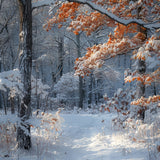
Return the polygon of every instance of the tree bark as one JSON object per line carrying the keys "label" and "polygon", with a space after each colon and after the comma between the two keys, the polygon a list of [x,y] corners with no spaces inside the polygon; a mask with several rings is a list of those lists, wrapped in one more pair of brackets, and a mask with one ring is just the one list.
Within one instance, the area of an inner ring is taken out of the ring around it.
{"label": "tree bark", "polygon": [[[145,97],[145,86],[144,82],[138,81],[137,84],[137,91],[136,89],[137,98]],[[138,62],[138,68],[137,70],[140,75],[144,75],[146,71],[146,64],[145,60],[143,60],[139,59]],[[141,110],[140,114],[138,115],[140,119],[144,120],[145,114],[145,110],[144,106]],[[142,28],[141,26],[138,26],[138,31],[144,34],[147,39],[147,30]],[[137,10],[137,18],[139,18],[139,14],[141,10],[141,8],[140,6]]]}
{"label": "tree bark", "polygon": [[[83,108],[83,80],[81,76],[79,78],[79,99],[78,106],[79,108]],[[76,35],[77,49],[77,51],[78,57],[81,57],[81,52],[80,39],[80,34],[79,34],[77,35]]]}
{"label": "tree bark", "polygon": [[[2,91],[0,89],[0,103],[1,101],[0,105],[0,109],[1,109],[3,105],[2,104]],[[1,52],[0,54],[0,74],[1,72]]]}
{"label": "tree bark", "polygon": [[[83,108],[83,80],[81,76],[79,78],[79,99],[78,106],[79,108]],[[77,49],[78,58],[79,57],[81,57],[80,44],[80,35],[78,35],[80,34],[76,35]]]}
{"label": "tree bark", "polygon": [[63,74],[63,58],[64,52],[64,48],[63,44],[64,46],[64,41],[62,37],[60,37],[60,39],[58,43],[58,50],[59,58],[58,71],[61,78]]}
{"label": "tree bark", "polygon": [[31,147],[31,143],[30,126],[27,122],[31,114],[31,105],[30,107],[31,99],[31,78],[32,58],[32,5],[31,0],[18,0],[19,9],[20,17],[20,32],[19,36],[20,40],[20,46],[19,63],[19,67],[22,77],[23,89],[23,93],[18,116],[20,117],[20,122],[17,131],[17,135],[18,147],[22,149],[30,149]]}
{"label": "tree bark", "polygon": [[92,94],[93,94],[92,91],[93,87],[92,89],[93,81],[93,74],[91,72],[90,76],[89,80],[90,78],[89,85],[89,90],[88,103],[88,104],[91,109],[92,103],[92,97],[93,99]]}
{"label": "tree bark", "polygon": [[10,97],[10,101],[11,109],[11,114],[14,114],[15,112],[15,106],[14,97]]}

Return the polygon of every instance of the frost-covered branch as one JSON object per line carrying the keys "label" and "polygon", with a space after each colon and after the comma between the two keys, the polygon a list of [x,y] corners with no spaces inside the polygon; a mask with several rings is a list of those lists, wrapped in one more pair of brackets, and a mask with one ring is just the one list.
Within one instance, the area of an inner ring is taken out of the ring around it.
{"label": "frost-covered branch", "polygon": [[67,0],[70,2],[76,2],[81,4],[85,4],[92,8],[92,9],[97,11],[101,13],[102,14],[104,14],[113,20],[117,22],[126,26],[132,23],[135,23],[146,28],[151,30],[154,29],[159,29],[160,27],[160,20],[150,23],[146,23],[143,21],[139,19],[126,19],[128,20],[120,18],[112,13],[101,7],[90,1],[86,0]]}
{"label": "frost-covered branch", "polygon": [[[36,9],[37,8],[48,6],[50,6],[54,4],[54,0],[43,0],[39,1],[32,3],[32,10]],[[54,6],[56,6],[60,4],[60,2],[56,5]]]}
{"label": "frost-covered branch", "polygon": [[39,1],[32,3],[32,9],[37,8],[43,6],[48,6],[52,4],[53,4],[53,0],[43,0]]}

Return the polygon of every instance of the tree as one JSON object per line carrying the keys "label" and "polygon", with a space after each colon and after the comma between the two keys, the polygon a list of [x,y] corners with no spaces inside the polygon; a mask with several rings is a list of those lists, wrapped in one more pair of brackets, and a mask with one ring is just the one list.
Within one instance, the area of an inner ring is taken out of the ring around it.
{"label": "tree", "polygon": [[73,107],[75,105],[77,94],[78,96],[78,82],[79,84],[78,77],[73,75],[75,74],[71,72],[67,72],[69,73],[63,74],[63,75],[60,79],[54,86],[54,92],[56,93],[56,97],[60,102],[60,103],[64,104],[63,103]]}
{"label": "tree", "polygon": [[[83,81],[82,77],[79,77],[79,99],[78,106],[79,108],[83,108]],[[76,35],[76,43],[77,41],[76,45],[77,49],[77,53],[78,57],[81,57],[81,49],[80,38],[80,34]]]}
{"label": "tree", "polygon": [[19,9],[20,17],[20,32],[19,36],[20,40],[20,46],[19,61],[19,65],[20,71],[22,75],[23,89],[23,94],[20,107],[19,114],[18,116],[20,117],[20,123],[17,130],[17,135],[18,147],[24,149],[30,149],[31,147],[31,143],[30,126],[27,122],[31,114],[31,78],[32,58],[32,7],[31,0],[18,0]]}
{"label": "tree", "polygon": [[[16,0],[5,0],[7,1],[1,0],[0,3],[0,60],[0,72],[6,71],[14,68],[16,63],[17,58],[17,54],[18,42],[17,40],[18,36],[16,33],[17,29],[18,29],[18,25],[17,21],[18,17],[17,10],[18,6],[17,5]],[[14,112],[14,104],[15,99],[9,99],[8,94],[9,92],[0,91],[0,96],[1,102],[0,106],[6,108],[7,108],[11,107],[13,112]],[[12,8],[10,7],[11,5],[12,7]]]}
{"label": "tree", "polygon": [[[96,30],[104,26],[110,27],[114,28],[114,31],[108,35],[108,39],[106,43],[95,45],[93,47],[89,47],[85,56],[80,58],[76,60],[75,65],[76,74],[83,77],[90,74],[93,69],[101,67],[106,59],[109,59],[116,56],[133,51],[134,56],[133,57],[138,60],[139,64],[139,69],[128,76],[125,80],[130,82],[136,80],[140,82],[140,90],[138,98],[144,95],[145,90],[145,85],[150,83],[159,81],[160,74],[160,70],[158,67],[152,74],[146,74],[145,71],[146,71],[145,60],[149,57],[156,56],[159,60],[160,52],[160,38],[159,34],[160,30],[159,7],[159,0],[143,0],[139,1],[121,0],[98,1],[76,0],[69,0],[69,2],[62,3],[57,12],[48,22],[46,26],[47,30],[51,28],[54,23],[58,23],[62,24],[66,22],[67,19],[70,19],[70,24],[68,29],[78,35],[80,31],[85,31],[87,35],[89,35]],[[86,5],[91,8],[88,13],[86,9]],[[159,101],[158,94],[157,96],[156,96]]]}

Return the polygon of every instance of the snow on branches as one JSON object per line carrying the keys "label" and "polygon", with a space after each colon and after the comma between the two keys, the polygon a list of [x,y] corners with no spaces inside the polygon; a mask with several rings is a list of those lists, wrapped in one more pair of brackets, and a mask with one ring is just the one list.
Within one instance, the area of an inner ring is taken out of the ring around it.
{"label": "snow on branches", "polygon": [[[70,2],[64,1],[55,14],[52,19],[51,17],[44,26],[48,32],[51,28],[54,23],[58,23],[60,28],[64,23],[68,22],[68,30],[71,31],[77,35],[82,31],[89,35],[93,32],[104,27],[111,27],[115,30],[112,34],[108,35],[107,43],[95,45],[89,48],[87,48],[87,52],[85,56],[76,59],[75,66],[76,74],[83,77],[90,74],[92,69],[98,68],[102,66],[105,60],[113,57],[117,55],[126,53],[134,50],[133,54],[133,58],[138,60],[145,61],[150,57],[157,57],[159,60],[160,52],[160,35],[159,37],[160,29],[160,20],[159,15],[160,13],[159,0],[138,0],[134,1],[126,0],[111,0],[107,1],[103,0],[94,0],[90,1],[86,0],[68,0]],[[141,81],[144,85],[153,83],[152,82],[159,81],[159,68],[155,68],[157,69],[153,73],[149,74],[134,72],[130,75],[125,77],[125,82],[130,82],[136,80]],[[84,9],[89,6],[88,10]]]}
{"label": "snow on branches", "polygon": [[103,61],[101,60],[105,60],[114,57],[119,54],[123,54],[126,53],[132,49],[134,49],[140,45],[142,42],[143,44],[143,34],[139,32],[131,39],[126,37],[127,38],[118,39],[113,36],[114,35],[109,35],[108,42],[103,44],[95,45],[94,46],[87,49],[87,52],[85,56],[78,59],[76,59],[75,66],[76,74],[82,76],[88,75],[91,71],[91,70],[96,68],[97,66],[98,68],[101,67],[103,65]]}
{"label": "snow on branches", "polygon": [[[7,71],[5,72],[1,72],[0,75],[0,90],[2,90],[6,92],[8,88],[10,90],[9,95],[9,97],[15,97],[17,95],[22,95],[23,85],[21,81],[21,75],[18,69],[14,69],[14,70]],[[32,94],[41,94],[42,99],[43,99],[48,95],[48,91],[47,91],[50,87],[48,85],[44,85],[40,79],[36,80],[32,75],[32,81],[31,79],[32,87]]]}
{"label": "snow on branches", "polygon": [[142,107],[146,106],[145,107],[149,105],[151,103],[157,103],[157,105],[159,101],[160,103],[160,95],[156,95],[152,97],[151,96],[148,98],[141,97],[140,99],[136,100],[131,103],[133,105],[137,105]]}
{"label": "snow on branches", "polygon": [[[66,18],[70,18],[76,22],[76,23],[81,22],[81,23],[77,25],[82,26],[80,25],[84,26],[83,21],[83,19],[85,23],[85,17],[88,16],[87,19],[89,21],[94,19],[91,15],[91,14],[87,15],[87,12],[83,13],[81,11],[81,5],[85,6],[85,5],[89,6],[92,10],[97,11],[97,13],[103,17],[108,19],[108,24],[117,22],[122,25],[127,26],[131,24],[137,24],[148,29],[158,29],[160,26],[159,20],[157,17],[160,11],[159,10],[158,0],[155,1],[151,0],[152,1],[144,0],[139,0],[134,2],[130,2],[129,0],[122,1],[116,0],[112,1],[112,0],[106,2],[105,0],[99,1],[95,0],[91,1],[83,0],[69,0],[69,2],[64,1],[61,6],[58,10],[54,17],[47,22],[49,26],[45,25],[45,29],[47,27],[48,29],[46,30],[50,29],[51,24],[55,23],[66,22]],[[142,18],[137,18],[137,9],[138,9],[141,8],[139,15]],[[76,14],[77,11],[79,11],[81,16],[78,18],[79,14],[77,17]],[[97,20],[98,22],[102,21],[101,17],[100,19]],[[98,15],[95,15],[95,20],[97,16]],[[81,19],[79,22],[79,18]],[[99,25],[98,23],[97,26]]]}
{"label": "snow on branches", "polygon": [[54,93],[56,93],[57,97],[60,101],[70,101],[71,98],[75,98],[77,96],[78,88],[78,76],[75,76],[74,73],[70,72],[69,73],[63,74],[63,75],[60,79],[56,85],[55,83],[54,89]]}
{"label": "snow on branches", "polygon": [[23,84],[21,82],[21,75],[18,69],[14,69],[14,70],[3,72],[0,73],[0,90],[2,90],[6,92],[7,90],[5,89],[9,88],[10,90],[10,96],[13,97],[17,94],[19,94],[20,96],[23,86]]}
{"label": "snow on branches", "polygon": [[[67,22],[67,19],[70,19],[69,23],[68,30],[78,35],[80,31],[84,31],[88,35],[89,35],[96,30],[101,27],[106,26],[111,27],[115,27],[114,34],[114,39],[109,38],[107,43],[101,44],[88,48],[88,52],[84,57],[77,59],[75,67],[77,76],[78,75],[84,76],[89,74],[91,69],[95,69],[96,65],[100,68],[103,64],[103,60],[109,57],[110,58],[118,54],[122,54],[134,49],[135,48],[139,48],[138,52],[136,56],[140,59],[145,59],[149,54],[148,50],[158,50],[159,47],[156,48],[158,41],[158,39],[155,43],[155,38],[151,38],[146,41],[146,52],[142,54],[143,47],[140,47],[144,44],[142,43],[146,38],[146,36],[137,30],[139,24],[144,32],[147,28],[137,21],[143,20],[146,24],[154,22],[159,23],[159,19],[157,16],[158,12],[159,14],[158,5],[156,1],[151,1],[149,2],[145,0],[141,0],[133,2],[127,1],[129,0],[119,2],[119,0],[102,1],[98,1],[94,0],[93,2],[81,0],[77,0],[73,1],[68,2],[64,2],[59,8],[53,18],[50,18],[44,26],[48,32],[51,28],[54,23],[58,23],[60,28],[64,22]],[[134,23],[125,24],[125,20],[130,20],[134,18]],[[133,32],[134,36],[131,38],[126,35]],[[139,8],[139,17],[140,18],[136,19],[137,14]],[[86,10],[87,4],[91,9]],[[118,15],[118,19],[114,18]],[[120,17],[121,21],[119,22]]]}

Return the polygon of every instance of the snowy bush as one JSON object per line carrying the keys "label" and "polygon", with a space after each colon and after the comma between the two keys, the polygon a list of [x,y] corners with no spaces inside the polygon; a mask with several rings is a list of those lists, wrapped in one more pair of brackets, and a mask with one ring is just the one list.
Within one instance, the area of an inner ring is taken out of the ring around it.
{"label": "snowy bush", "polygon": [[[156,107],[156,111],[152,112],[153,110],[151,109],[147,110],[146,114],[145,112],[145,117],[144,121],[139,119],[129,118],[125,121],[125,126],[127,131],[128,129],[128,134],[129,136],[132,140],[133,141],[137,143],[145,143],[147,146],[148,150],[148,154],[149,160],[158,160],[160,157],[160,152],[159,148],[160,144],[160,134],[159,130],[160,122],[160,108]],[[149,107],[154,108],[155,104],[153,104]]]}
{"label": "snowy bush", "polygon": [[[31,127],[31,134],[33,135],[32,140],[32,144],[33,148],[36,148],[37,154],[38,155],[44,151],[46,151],[48,147],[48,145],[54,143],[56,139],[61,133],[61,124],[63,121],[59,114],[60,110],[55,113],[46,113],[39,111],[33,112],[33,116],[28,121]],[[4,154],[5,155],[9,156],[14,151],[17,149],[17,143],[16,139],[17,135],[17,123],[19,122],[19,118],[12,114],[13,115],[0,115],[1,116],[0,121],[0,149]]]}
{"label": "snowy bush", "polygon": [[32,86],[32,95],[36,95],[36,94],[41,96],[42,99],[45,99],[48,95],[48,90],[51,88],[47,85],[42,83],[41,79],[37,79],[37,81],[32,75],[32,82],[31,80]]}
{"label": "snowy bush", "polygon": [[120,88],[115,92],[114,96],[110,98],[106,95],[103,97],[105,101],[105,103],[101,105],[100,112],[105,111],[110,112],[117,113],[117,118],[116,116],[113,120],[112,118],[112,123],[113,127],[115,130],[119,130],[125,128],[125,123],[124,125],[125,120],[129,117],[130,113],[130,104],[131,102],[134,98],[135,92],[134,92],[131,90],[127,89],[125,90],[121,88]]}
{"label": "snowy bush", "polygon": [[[9,88],[11,93],[9,94],[12,95],[20,95],[22,94],[23,84],[21,82],[21,75],[18,69],[14,69],[14,70],[7,71],[5,72],[1,72],[0,75],[0,90],[7,91],[6,89]],[[42,98],[45,98],[48,94],[47,90],[51,88],[47,85],[44,85],[41,80],[42,79],[38,79],[36,80],[33,75],[31,80],[32,84],[32,94],[36,94],[36,93],[41,95]]]}
{"label": "snowy bush", "polygon": [[12,97],[13,95],[15,96],[16,94],[21,95],[22,91],[21,93],[23,86],[23,84],[21,82],[21,75],[18,69],[14,69],[14,70],[7,71],[5,72],[1,72],[0,75],[0,90],[4,91],[6,92],[7,90],[5,89],[9,88],[10,89],[10,93],[9,93]]}
{"label": "snowy bush", "polygon": [[[9,71],[3,72],[0,73],[0,90],[7,92],[8,89],[9,91],[8,98],[11,99],[15,99],[13,98],[20,97],[21,99],[22,95],[23,85],[21,81],[21,75],[19,70],[18,69],[14,69]],[[31,81],[32,89],[31,87],[32,99],[32,104],[34,104],[35,103],[37,99],[36,99],[38,96],[39,100],[37,101],[42,102],[40,101],[45,101],[48,97],[49,92],[47,91],[51,88],[47,85],[42,83],[41,79],[35,79],[34,76],[31,76]]]}
{"label": "snowy bush", "polygon": [[35,147],[37,152],[37,156],[39,156],[46,151],[47,151],[48,147],[55,142],[57,138],[61,133],[61,123],[63,122],[63,118],[61,118],[59,114],[60,112],[60,110],[55,113],[46,113],[38,110],[33,113],[33,117],[34,118],[30,119],[32,130],[32,134],[34,138],[33,139],[33,143]]}
{"label": "snowy bush", "polygon": [[50,138],[50,137],[54,138],[52,137],[56,138],[59,134],[61,130],[61,124],[63,121],[64,120],[60,117],[59,112],[60,114],[60,110],[55,113],[56,114],[50,113],[48,113],[42,112],[38,110],[33,113],[33,120],[35,121],[30,120],[31,122],[31,126],[39,132],[40,130],[40,134],[37,135],[39,136],[43,136],[45,133],[45,138],[46,140]]}
{"label": "snowy bush", "polygon": [[68,104],[75,102],[76,98],[76,97],[78,94],[78,82],[79,84],[78,76],[74,76],[74,73],[70,72],[69,73],[63,74],[63,75],[56,85],[54,87],[54,91],[56,95],[56,97],[60,102],[65,103],[70,103]]}
{"label": "snowy bush", "polygon": [[16,119],[15,115],[2,115],[0,114],[0,141],[0,150],[4,149],[2,150],[6,153],[4,154],[9,154],[9,152],[11,152],[16,146],[16,129],[17,117]]}
{"label": "snowy bush", "polygon": [[128,90],[122,90],[124,89],[120,88],[116,91],[118,92],[115,92],[114,97],[110,98],[106,95],[104,95],[105,104],[101,106],[101,110],[103,110],[103,109],[110,112],[117,112],[119,114],[123,114],[125,116],[129,114],[130,104],[131,102],[134,98],[135,93],[131,90],[127,89]]}

